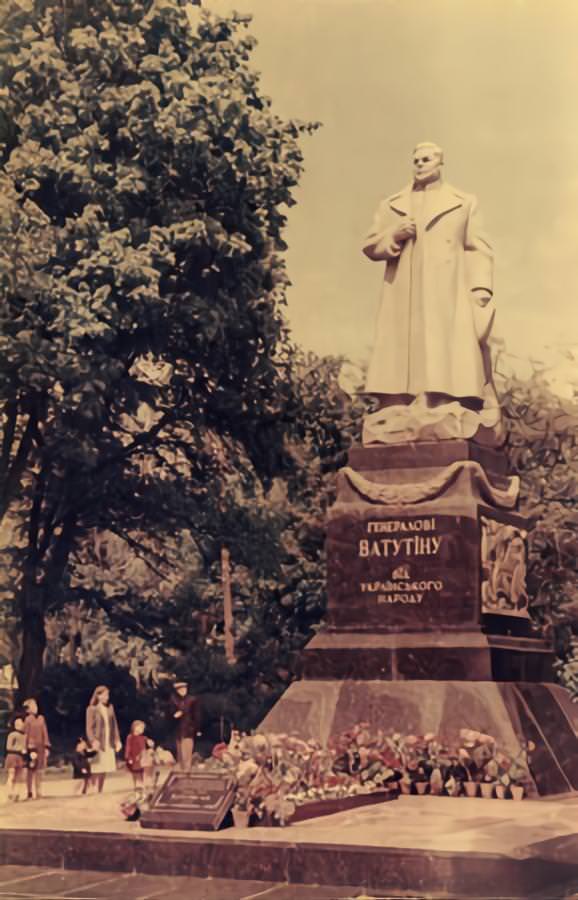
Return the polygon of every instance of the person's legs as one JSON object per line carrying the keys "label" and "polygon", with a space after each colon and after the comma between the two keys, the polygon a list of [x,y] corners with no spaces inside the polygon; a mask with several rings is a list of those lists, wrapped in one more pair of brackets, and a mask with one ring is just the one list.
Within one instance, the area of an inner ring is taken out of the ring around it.
{"label": "person's legs", "polygon": [[105,778],[105,773],[99,773],[94,776],[96,786],[98,793],[101,793],[103,790]]}
{"label": "person's legs", "polygon": [[193,738],[183,738],[181,741],[181,750],[182,762],[181,767],[183,772],[190,772],[192,767],[192,761],[194,742]]}
{"label": "person's legs", "polygon": [[35,772],[35,779],[36,797],[41,799],[42,794],[43,770],[40,766]]}
{"label": "person's legs", "polygon": [[18,768],[14,770],[13,796],[15,801],[22,799],[20,786],[23,784],[23,768]]}
{"label": "person's legs", "polygon": [[35,770],[31,768],[27,768],[26,776],[27,790],[27,795],[28,799],[36,799],[35,790]]}
{"label": "person's legs", "polygon": [[15,788],[14,790],[15,782],[16,770],[13,768],[9,768],[7,771],[6,790],[8,799],[12,801],[15,797]]}
{"label": "person's legs", "polygon": [[177,738],[177,758],[179,771],[190,772],[192,765],[192,758],[194,742],[192,738]]}

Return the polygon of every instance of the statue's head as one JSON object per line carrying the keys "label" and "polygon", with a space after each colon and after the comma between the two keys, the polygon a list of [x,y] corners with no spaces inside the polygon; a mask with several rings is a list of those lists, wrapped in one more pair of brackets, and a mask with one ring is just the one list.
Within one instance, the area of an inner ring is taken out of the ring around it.
{"label": "statue's head", "polygon": [[414,181],[418,183],[425,183],[439,179],[441,176],[441,168],[443,164],[443,150],[437,144],[430,142],[421,142],[416,145],[413,152],[413,169]]}

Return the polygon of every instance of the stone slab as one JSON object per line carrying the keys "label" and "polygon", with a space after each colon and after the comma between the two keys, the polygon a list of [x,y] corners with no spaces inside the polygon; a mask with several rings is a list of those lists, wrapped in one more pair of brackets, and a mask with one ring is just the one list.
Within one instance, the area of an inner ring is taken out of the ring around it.
{"label": "stone slab", "polygon": [[74,891],[74,900],[145,900],[162,899],[170,892],[180,885],[177,879],[166,876],[135,874],[112,875],[112,873],[106,873],[109,877],[86,888],[79,888]]}
{"label": "stone slab", "polygon": [[232,879],[187,878],[175,880],[182,882],[175,884],[173,889],[164,893],[158,900],[269,900],[276,886],[271,884],[257,881],[243,881]]}
{"label": "stone slab", "polygon": [[[62,896],[72,893],[76,896],[79,891],[91,891],[90,896],[95,896],[92,892],[97,885],[105,887],[118,879],[118,875],[113,873],[105,875],[101,872],[87,871],[80,872],[70,871],[56,871],[48,869],[32,878],[23,877],[8,883],[0,883],[0,898],[9,888],[16,894],[33,897],[41,897]],[[102,896],[111,896],[109,893]]]}
{"label": "stone slab", "polygon": [[194,771],[190,773],[172,772],[156,792],[152,800],[150,809],[142,814],[139,824],[145,828],[159,828],[203,830],[219,830],[233,803],[234,797],[234,782],[216,773]]}
{"label": "stone slab", "polygon": [[[0,866],[0,896],[9,900],[27,897],[73,898],[77,900],[139,900],[164,900],[172,897],[181,900],[253,900],[258,897],[282,896],[287,885],[265,882],[224,879],[195,878],[134,874],[122,875],[112,872],[57,872],[39,867],[24,867]],[[322,890],[333,891],[336,898],[346,896],[346,889],[340,887],[319,889],[315,886],[303,886],[302,891],[310,891],[310,898],[323,897]],[[362,889],[354,887],[349,894],[360,893]],[[300,887],[290,887],[304,897]],[[273,891],[279,887],[281,895],[274,895]]]}
{"label": "stone slab", "polygon": [[33,865],[27,866],[11,865],[0,866],[0,886],[3,890],[4,887],[12,882],[16,882],[35,878],[38,875],[44,874],[48,871],[46,867]]}

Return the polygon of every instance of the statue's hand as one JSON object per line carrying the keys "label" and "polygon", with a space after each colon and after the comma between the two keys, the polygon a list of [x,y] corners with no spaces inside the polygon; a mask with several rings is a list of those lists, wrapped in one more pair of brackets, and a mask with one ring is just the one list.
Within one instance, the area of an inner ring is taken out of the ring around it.
{"label": "statue's hand", "polygon": [[395,241],[399,242],[403,242],[409,239],[412,239],[416,237],[416,224],[414,219],[410,218],[403,219],[403,221],[393,234]]}
{"label": "statue's hand", "polygon": [[475,288],[471,290],[475,301],[478,306],[485,307],[489,302],[492,298],[492,292],[485,288]]}

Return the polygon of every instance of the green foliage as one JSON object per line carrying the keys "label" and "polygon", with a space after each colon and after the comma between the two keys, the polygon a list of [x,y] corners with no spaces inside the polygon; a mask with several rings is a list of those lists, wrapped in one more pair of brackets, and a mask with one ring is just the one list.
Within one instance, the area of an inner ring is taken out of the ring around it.
{"label": "green foliage", "polygon": [[123,737],[129,732],[131,723],[135,719],[154,721],[153,695],[148,696],[141,691],[137,691],[135,682],[124,668],[111,662],[101,662],[79,668],[61,664],[54,664],[47,667],[43,678],[43,707],[51,736],[60,745],[64,744],[71,749],[74,738],[85,734],[85,712],[93,692],[98,685],[110,686],[111,698]]}
{"label": "green foliage", "polygon": [[[361,406],[343,393],[338,382],[340,361],[332,358],[319,359],[293,349],[292,365],[287,367],[293,380],[293,391],[301,405],[295,408],[294,437],[286,443],[288,456],[295,462],[267,488],[256,495],[242,495],[242,476],[229,480],[229,491],[207,525],[202,563],[169,598],[158,598],[158,604],[140,605],[125,630],[127,638],[139,628],[147,629],[150,641],[160,655],[162,668],[188,680],[194,693],[202,694],[208,730],[218,739],[220,723],[245,729],[254,727],[296,675],[300,650],[318,627],[325,609],[325,511],[334,498],[336,470],[345,462],[346,451],[360,427]],[[236,663],[230,664],[225,660],[224,611],[220,550],[225,545],[230,552]]]}
{"label": "green foliage", "polygon": [[67,588],[81,564],[83,547],[106,528],[157,571],[167,566],[164,543],[187,528],[198,540],[202,554],[205,528],[226,490],[231,471],[242,470],[246,493],[291,464],[285,446],[294,404],[281,308],[287,283],[283,258],[285,214],[303,165],[297,138],[314,127],[276,117],[248,60],[254,43],[243,17],[222,18],[205,12],[188,17],[178,0],[99,0],[95,3],[13,0],[0,16],[3,87],[0,92],[0,131],[5,161],[0,176],[0,399],[2,410],[2,445],[0,463],[0,516],[8,514],[16,526],[7,581],[17,582],[23,638],[22,683],[27,691],[38,687],[44,639],[43,616],[71,596]]}
{"label": "green foliage", "polygon": [[507,451],[512,469],[521,476],[521,502],[523,511],[534,519],[535,525],[529,536],[529,557],[528,584],[534,616],[554,638],[556,651],[559,657],[558,672],[562,682],[578,695],[576,640],[578,633],[578,584],[576,566],[578,555],[578,512],[576,504],[578,495],[578,405],[575,400],[564,399],[553,392],[549,386],[545,373],[538,371],[526,382],[516,378],[505,379],[501,392],[508,431]]}

